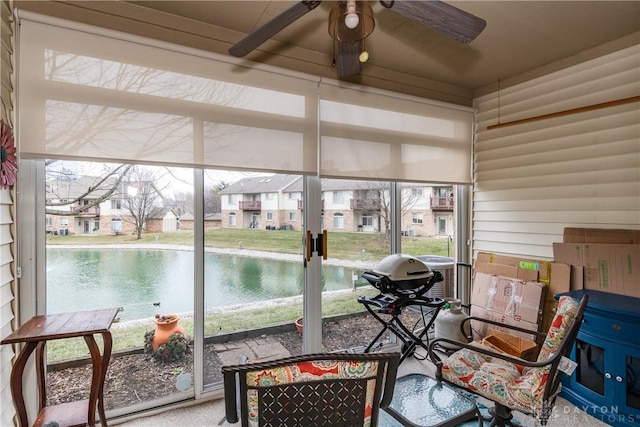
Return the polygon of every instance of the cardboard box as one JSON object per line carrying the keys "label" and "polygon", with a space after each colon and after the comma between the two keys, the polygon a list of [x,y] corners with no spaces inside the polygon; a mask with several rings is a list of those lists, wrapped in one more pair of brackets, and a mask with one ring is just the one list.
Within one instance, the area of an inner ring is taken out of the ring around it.
{"label": "cardboard box", "polygon": [[579,267],[582,268],[582,282],[584,289],[596,290],[633,297],[640,297],[640,245],[632,244],[562,243],[553,243],[554,259],[558,262],[569,264],[578,268],[573,274],[579,274]]}
{"label": "cardboard box", "polygon": [[534,324],[538,324],[541,317],[545,286],[538,282],[527,281],[496,275],[492,275],[478,272],[475,277],[473,284],[471,298],[471,304],[492,310],[510,316],[516,321],[525,321]]}
{"label": "cardboard box", "polygon": [[492,347],[504,353],[527,360],[532,361],[537,355],[538,346],[536,342],[520,337],[491,328],[488,335],[480,342],[483,344]]}
{"label": "cardboard box", "polygon": [[[536,324],[522,320],[517,320],[511,316],[478,306],[471,305],[470,315],[498,322],[507,325],[514,326],[537,332],[539,327],[538,324]],[[474,338],[483,338],[487,336],[490,328],[504,331],[504,328],[502,328],[482,322],[475,321],[471,320],[471,326]],[[523,332],[510,330],[509,333],[532,341],[536,341],[536,335]]]}
{"label": "cardboard box", "polygon": [[[508,276],[521,278],[524,280],[539,281],[544,283],[548,283],[550,272],[549,266],[552,263],[549,261],[515,257],[493,254],[491,253],[479,252],[476,257],[476,262],[506,266],[515,267],[522,270],[528,270],[533,272],[532,275],[528,277],[507,275]],[[524,272],[519,272],[519,274],[528,274]]]}
{"label": "cardboard box", "polygon": [[507,265],[491,263],[486,261],[476,260],[474,267],[476,273],[484,273],[494,275],[498,275],[515,278],[528,281],[537,281],[539,276],[538,270],[531,270]]}
{"label": "cardboard box", "polygon": [[553,262],[550,266],[550,279],[545,298],[546,301],[555,301],[555,294],[564,293],[572,290],[571,285],[571,266],[567,264]]}
{"label": "cardboard box", "polygon": [[586,228],[581,228],[565,227],[563,234],[563,243],[591,243],[614,244],[640,244],[640,230],[618,229]]}

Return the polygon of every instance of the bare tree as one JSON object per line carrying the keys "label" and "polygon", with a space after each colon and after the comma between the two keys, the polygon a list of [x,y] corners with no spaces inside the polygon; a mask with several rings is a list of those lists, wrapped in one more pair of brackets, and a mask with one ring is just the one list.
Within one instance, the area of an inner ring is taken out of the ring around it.
{"label": "bare tree", "polygon": [[137,166],[132,168],[128,176],[126,192],[123,199],[123,208],[128,211],[129,216],[121,218],[125,221],[131,222],[134,226],[136,231],[136,238],[141,239],[143,231],[149,219],[157,217],[163,209],[161,189],[156,186],[158,179],[157,172],[153,170]]}
{"label": "bare tree", "polygon": [[[387,183],[370,182],[365,193],[363,199],[367,201],[364,206],[364,213],[368,213],[373,216],[379,215],[383,223],[383,228],[386,235],[389,235],[391,220],[391,204],[390,189]],[[413,209],[419,198],[418,192],[413,192],[410,188],[403,188],[401,191],[401,214],[400,218],[403,218],[406,213]]]}

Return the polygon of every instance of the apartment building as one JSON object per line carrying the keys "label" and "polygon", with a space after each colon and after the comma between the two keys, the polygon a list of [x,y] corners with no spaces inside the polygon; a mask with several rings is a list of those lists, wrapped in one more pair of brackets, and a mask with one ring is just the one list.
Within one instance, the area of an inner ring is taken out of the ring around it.
{"label": "apartment building", "polygon": [[[248,228],[296,230],[303,230],[302,176],[294,175],[273,175],[269,176],[250,177],[239,180],[220,192],[222,203],[221,227],[226,228]],[[334,232],[386,232],[389,227],[390,196],[388,186],[385,182],[353,180],[322,179],[322,193],[323,229]],[[402,234],[409,236],[451,236],[454,229],[454,205],[453,186],[439,186],[431,184],[405,184],[402,189]]]}

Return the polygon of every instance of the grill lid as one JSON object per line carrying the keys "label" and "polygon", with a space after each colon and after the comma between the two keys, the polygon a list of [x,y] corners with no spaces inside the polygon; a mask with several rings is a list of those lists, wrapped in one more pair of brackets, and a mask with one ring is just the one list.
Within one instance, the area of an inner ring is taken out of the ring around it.
{"label": "grill lid", "polygon": [[385,294],[392,294],[401,298],[409,298],[413,299],[419,297],[431,288],[435,283],[443,280],[441,273],[437,271],[433,271],[422,261],[412,256],[404,254],[395,254],[387,257],[380,261],[373,270],[365,271],[362,275],[370,284],[379,289]]}
{"label": "grill lid", "polygon": [[393,254],[383,259],[374,267],[373,272],[387,277],[391,282],[397,282],[411,280],[419,281],[432,278],[434,274],[432,270],[422,261],[412,256],[404,254]]}

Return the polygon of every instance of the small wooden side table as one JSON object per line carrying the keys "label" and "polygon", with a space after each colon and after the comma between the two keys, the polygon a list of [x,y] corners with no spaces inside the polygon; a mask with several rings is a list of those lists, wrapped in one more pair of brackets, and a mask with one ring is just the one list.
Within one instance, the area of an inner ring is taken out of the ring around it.
{"label": "small wooden side table", "polygon": [[[109,330],[119,310],[118,308],[36,316],[25,323],[3,340],[1,344],[26,343],[16,360],[11,373],[10,382],[12,395],[19,420],[19,425],[23,427],[29,426],[26,408],[23,394],[22,379],[25,366],[31,354],[36,350],[36,370],[39,394],[39,415],[32,426],[41,426],[50,421],[56,421],[61,426],[94,426],[96,421],[96,406],[98,410],[102,426],[107,426],[103,398],[103,388],[112,349],[112,338]],[[52,406],[46,406],[46,390],[44,357],[46,341],[74,337],[83,337],[88,346],[92,361],[92,378],[89,399]],[[103,341],[103,351],[102,356],[94,335],[101,334]]]}

